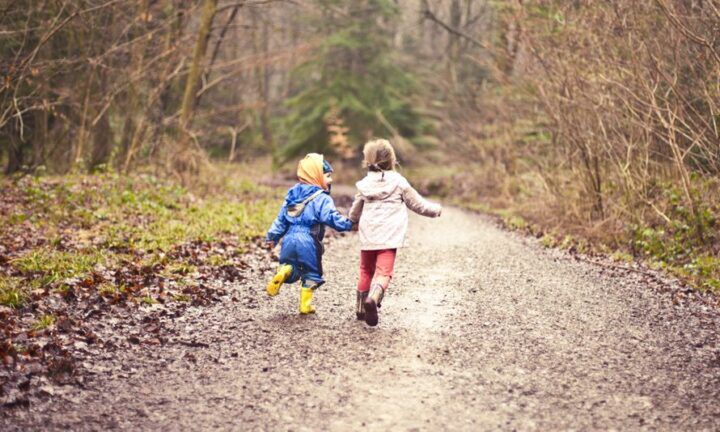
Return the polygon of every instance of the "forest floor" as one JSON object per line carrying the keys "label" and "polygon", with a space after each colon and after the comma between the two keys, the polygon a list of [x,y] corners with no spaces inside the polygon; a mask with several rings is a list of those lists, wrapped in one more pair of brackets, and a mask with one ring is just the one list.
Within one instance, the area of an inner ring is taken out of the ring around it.
{"label": "forest floor", "polygon": [[720,416],[720,318],[715,299],[685,288],[655,271],[597,262],[561,250],[544,248],[537,240],[501,230],[491,219],[448,207],[439,220],[411,216],[410,247],[399,252],[395,277],[381,310],[380,324],[372,329],[353,317],[358,256],[355,234],[337,236],[329,241],[324,260],[327,283],[316,295],[317,316],[297,315],[298,286],[285,286],[278,297],[268,298],[264,290],[275,265],[269,251],[258,247],[246,250],[234,278],[215,278],[220,292],[214,302],[169,309],[164,303],[142,304],[133,312],[113,317],[111,343],[79,345],[85,352],[68,383],[48,379],[23,403],[6,403],[0,416],[1,430],[67,429],[76,430],[506,430],[609,429],[716,430]]}

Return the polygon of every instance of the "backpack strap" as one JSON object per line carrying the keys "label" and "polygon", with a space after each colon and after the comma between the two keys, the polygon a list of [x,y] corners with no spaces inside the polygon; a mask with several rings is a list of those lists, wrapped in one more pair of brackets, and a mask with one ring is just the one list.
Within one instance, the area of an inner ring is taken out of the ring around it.
{"label": "backpack strap", "polygon": [[324,190],[320,189],[301,202],[297,204],[292,205],[287,208],[287,212],[289,216],[293,217],[297,217],[301,215],[307,203],[308,203],[324,192]]}

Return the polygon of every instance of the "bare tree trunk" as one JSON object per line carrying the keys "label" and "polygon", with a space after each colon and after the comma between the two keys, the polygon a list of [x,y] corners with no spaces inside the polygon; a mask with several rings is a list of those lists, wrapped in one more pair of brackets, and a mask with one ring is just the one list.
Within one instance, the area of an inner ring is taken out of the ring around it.
{"label": "bare tree trunk", "polygon": [[89,73],[89,77],[86,88],[84,99],[82,105],[82,114],[80,120],[80,128],[77,135],[75,145],[70,154],[69,166],[72,168],[82,162],[82,158],[86,143],[90,134],[88,127],[89,119],[91,116],[90,109],[91,99],[91,95],[93,91],[93,87],[95,75],[95,67],[93,67]]}
{"label": "bare tree trunk", "polygon": [[197,158],[203,158],[202,150],[198,148],[193,151],[193,139],[190,129],[197,104],[197,92],[204,67],[204,61],[207,50],[212,25],[217,9],[217,0],[204,0],[199,28],[190,69],[185,86],[180,112],[178,144],[178,151],[173,159],[175,163],[174,169],[179,172],[196,171],[198,167]]}
{"label": "bare tree trunk", "polygon": [[[269,125],[269,72],[266,59],[269,51],[269,43],[268,24],[267,20],[262,18],[262,34],[258,35],[257,29],[253,27],[251,35],[253,44],[253,49],[256,56],[262,58],[254,69],[256,91],[259,99],[263,100],[259,115],[259,127],[265,143],[271,150],[274,150],[273,137]],[[254,10],[251,15],[253,22],[258,22],[261,18]]]}
{"label": "bare tree trunk", "polygon": [[5,127],[9,143],[8,150],[8,163],[5,172],[7,174],[12,174],[21,170],[24,160],[24,144],[21,139],[17,124],[17,120],[14,119],[7,123]]}
{"label": "bare tree trunk", "polygon": [[[299,26],[296,19],[288,19],[291,18],[283,14],[283,27],[285,30],[284,39],[286,46],[296,46],[299,35]],[[287,99],[292,91],[292,74],[290,73],[288,68],[283,68],[281,74],[282,89],[280,97],[282,99]],[[296,58],[294,50],[290,55],[290,64],[295,64]]]}
{"label": "bare tree trunk", "polygon": [[[502,62],[502,69],[506,77],[512,77],[515,73],[515,68],[523,38],[523,29],[521,19],[518,19],[519,14],[515,13],[514,16],[508,16],[505,29],[502,35],[504,45],[505,57]],[[523,8],[523,0],[518,0],[517,3],[519,8]]]}
{"label": "bare tree trunk", "polygon": [[[459,35],[452,33],[448,33],[447,60],[446,68],[447,70],[447,77],[451,92],[455,92],[457,85],[457,65],[459,57],[460,38]],[[449,13],[450,15],[450,26],[454,29],[460,29],[462,14],[460,0],[451,0]]]}
{"label": "bare tree trunk", "polygon": [[93,149],[90,162],[90,168],[96,168],[100,165],[107,163],[113,150],[113,135],[109,120],[109,115],[106,113],[100,117],[93,130]]}
{"label": "bare tree trunk", "polygon": [[262,75],[261,88],[263,104],[261,112],[261,125],[263,138],[267,146],[274,152],[275,146],[271,129],[269,124],[270,100],[270,85],[271,71],[267,60],[269,53],[269,24],[267,18],[263,22],[262,44],[263,50]]}
{"label": "bare tree trunk", "polygon": [[[132,140],[136,130],[136,119],[137,113],[140,108],[140,91],[138,83],[134,81],[128,85],[125,110],[126,108],[124,124],[121,137],[120,150],[119,154],[115,162],[118,167],[123,166],[130,151]],[[136,48],[133,52],[130,73],[137,74],[142,70],[145,56],[145,45],[140,48]],[[149,19],[149,0],[141,0],[138,15],[141,21]]]}
{"label": "bare tree trunk", "polygon": [[47,110],[44,107],[43,109],[39,109],[34,112],[34,119],[35,127],[32,140],[32,166],[36,167],[46,164],[46,154],[45,150],[48,144],[49,137],[48,135],[49,115]]}
{"label": "bare tree trunk", "polygon": [[[421,0],[420,5],[419,21],[418,23],[419,27],[418,32],[418,36],[420,43],[421,47],[426,47],[427,20],[425,17],[425,11],[430,9],[429,8],[428,0]],[[425,54],[424,50],[420,49],[422,53]]]}
{"label": "bare tree trunk", "polygon": [[235,152],[238,132],[236,128],[230,126],[229,130],[231,134],[231,146],[230,151],[228,157],[228,162],[233,162],[235,158]]}

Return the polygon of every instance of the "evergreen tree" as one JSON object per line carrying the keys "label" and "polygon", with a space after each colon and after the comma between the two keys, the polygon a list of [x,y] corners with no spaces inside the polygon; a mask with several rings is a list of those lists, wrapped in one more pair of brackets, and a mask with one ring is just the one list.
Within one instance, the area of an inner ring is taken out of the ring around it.
{"label": "evergreen tree", "polygon": [[393,29],[399,14],[396,4],[389,0],[315,0],[323,11],[323,16],[317,24],[322,40],[313,57],[295,70],[296,87],[300,91],[287,101],[288,114],[282,119],[286,137],[285,145],[280,148],[280,160],[284,161],[309,151],[318,151],[338,154],[338,148],[333,144],[333,133],[342,130],[351,148],[357,148],[370,137],[399,135],[410,140],[426,131],[428,125],[413,108],[413,97],[419,91],[411,73],[401,67],[398,53],[393,46]]}

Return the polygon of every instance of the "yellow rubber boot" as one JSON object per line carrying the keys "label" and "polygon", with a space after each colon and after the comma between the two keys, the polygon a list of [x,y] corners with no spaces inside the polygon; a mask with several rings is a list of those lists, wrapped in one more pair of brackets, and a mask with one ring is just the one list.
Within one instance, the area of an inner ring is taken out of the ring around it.
{"label": "yellow rubber boot", "polygon": [[300,303],[299,310],[300,314],[314,314],[316,311],[315,307],[311,304],[313,296],[314,290],[313,288],[306,287],[302,287],[300,291]]}
{"label": "yellow rubber boot", "polygon": [[289,278],[292,273],[293,269],[291,265],[287,264],[282,264],[278,269],[272,280],[268,283],[267,288],[267,292],[269,296],[276,296],[279,292],[281,285]]}

